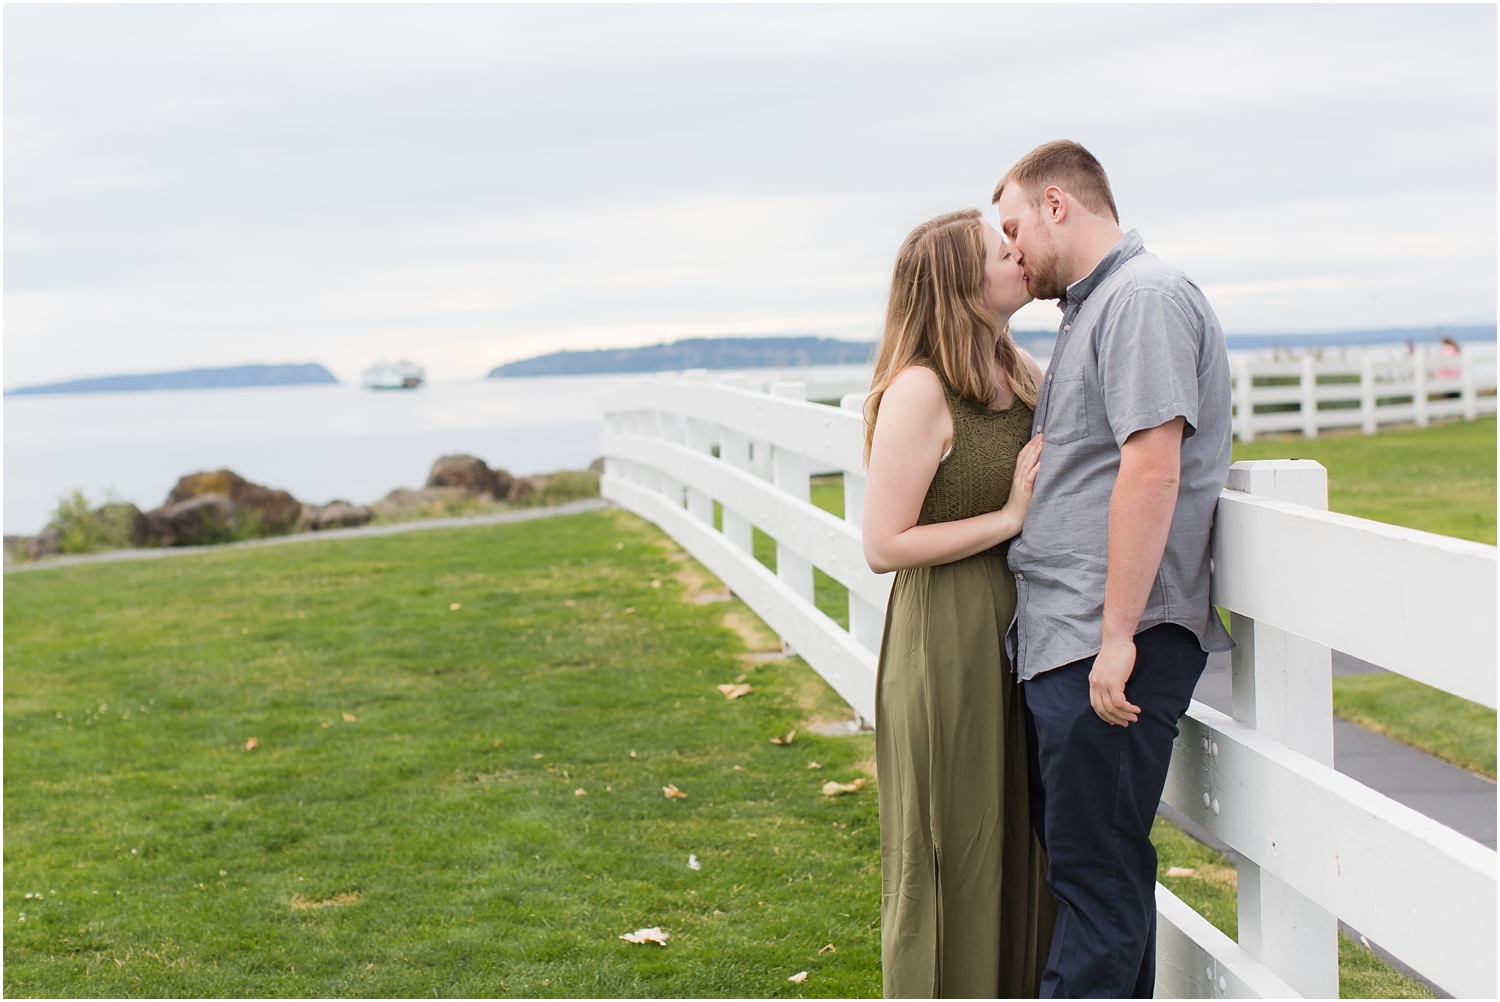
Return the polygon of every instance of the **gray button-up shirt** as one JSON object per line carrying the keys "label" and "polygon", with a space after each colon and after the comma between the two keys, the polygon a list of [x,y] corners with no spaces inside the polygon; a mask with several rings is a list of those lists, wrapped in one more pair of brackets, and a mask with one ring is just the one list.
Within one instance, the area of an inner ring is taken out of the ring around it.
{"label": "gray button-up shirt", "polygon": [[1231,454],[1231,392],[1226,343],[1217,318],[1200,289],[1181,272],[1146,251],[1138,232],[1130,231],[1087,276],[1067,287],[1058,339],[1035,406],[1035,430],[1046,434],[1041,463],[1023,531],[1008,551],[1017,586],[1017,618],[1006,640],[1021,679],[1097,654],[1102,647],[1102,619],[1108,559],[1109,511],[1124,442],[1132,434],[1183,416],[1186,422],[1178,497],[1165,552],[1137,631],[1170,621],[1193,631],[1205,651],[1229,650],[1233,645],[1210,600],[1210,533],[1219,493],[1225,482]]}

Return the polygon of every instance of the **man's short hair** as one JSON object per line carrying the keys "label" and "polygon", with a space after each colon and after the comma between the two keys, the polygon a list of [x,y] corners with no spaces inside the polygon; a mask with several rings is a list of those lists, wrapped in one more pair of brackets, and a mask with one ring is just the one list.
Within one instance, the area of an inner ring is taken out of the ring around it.
{"label": "man's short hair", "polygon": [[1071,194],[1093,214],[1102,215],[1107,211],[1118,224],[1119,218],[1107,176],[1100,162],[1080,144],[1067,140],[1057,140],[1037,147],[1016,162],[996,186],[991,201],[997,204],[1006,185],[1018,185],[1034,205],[1040,206],[1043,193],[1048,186],[1056,186]]}

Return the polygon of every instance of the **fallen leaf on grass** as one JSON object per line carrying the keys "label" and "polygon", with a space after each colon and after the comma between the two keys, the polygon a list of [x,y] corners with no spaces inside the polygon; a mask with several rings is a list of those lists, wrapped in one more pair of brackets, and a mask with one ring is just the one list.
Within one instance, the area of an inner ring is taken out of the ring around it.
{"label": "fallen leaf on grass", "polygon": [[542,753],[536,753],[531,757],[535,760],[538,760],[544,757]]}
{"label": "fallen leaf on grass", "polygon": [[677,798],[681,799],[685,799],[688,795],[676,787],[675,784],[670,784],[662,788],[665,797],[669,799]]}
{"label": "fallen leaf on grass", "polygon": [[577,788],[574,792],[574,796],[585,796],[588,794],[584,788]]}
{"label": "fallen leaf on grass", "polygon": [[822,788],[822,795],[831,797],[847,793],[857,792],[865,786],[867,779],[859,778],[850,783],[839,783],[835,781],[827,781]]}
{"label": "fallen leaf on grass", "polygon": [[637,757],[637,753],[633,750],[629,751],[629,755],[632,759]]}
{"label": "fallen leaf on grass", "polygon": [[620,934],[619,938],[628,942],[636,944],[642,944],[653,943],[665,947],[668,935],[658,927],[640,929],[633,933]]}
{"label": "fallen leaf on grass", "polygon": [[246,751],[254,751],[258,746],[258,740],[252,736],[246,743],[245,748]]}
{"label": "fallen leaf on grass", "polygon": [[745,674],[741,674],[734,680],[738,683],[742,683],[745,682],[748,676]]}
{"label": "fallen leaf on grass", "polygon": [[353,714],[345,712],[342,715],[343,720],[347,722],[355,722],[356,718]]}
{"label": "fallen leaf on grass", "polygon": [[661,583],[659,579],[653,579],[650,586],[654,589],[658,589],[661,587]]}
{"label": "fallen leaf on grass", "polygon": [[811,770],[822,769],[822,765],[814,761],[810,761],[806,769]]}
{"label": "fallen leaf on grass", "polygon": [[690,854],[688,862],[689,868],[695,871],[698,871],[702,869],[702,865],[698,858],[695,854]]}
{"label": "fallen leaf on grass", "polygon": [[785,736],[774,737],[770,739],[770,743],[783,746],[789,745],[793,743],[796,733],[796,729],[791,729]]}
{"label": "fallen leaf on grass", "polygon": [[575,600],[570,599],[564,601],[563,605],[570,607],[576,606]]}
{"label": "fallen leaf on grass", "polygon": [[752,686],[745,684],[731,684],[727,683],[718,685],[717,688],[725,695],[726,699],[732,700],[744,695],[752,691]]}
{"label": "fallen leaf on grass", "polygon": [[807,970],[793,975],[786,979],[790,982],[800,984],[806,981],[808,974]]}
{"label": "fallen leaf on grass", "polygon": [[325,721],[320,725],[324,728],[331,727],[334,723],[331,721]]}
{"label": "fallen leaf on grass", "polygon": [[818,952],[819,955],[826,953],[836,952],[836,948],[834,944],[830,943],[822,947]]}
{"label": "fallen leaf on grass", "polygon": [[461,604],[456,602],[450,604],[450,611],[456,611],[461,608]]}
{"label": "fallen leaf on grass", "polygon": [[1186,867],[1179,867],[1175,866],[1169,868],[1165,875],[1169,877],[1179,877],[1192,876],[1196,872],[1194,868]]}
{"label": "fallen leaf on grass", "polygon": [[736,765],[732,767],[732,771],[746,771],[743,766]]}

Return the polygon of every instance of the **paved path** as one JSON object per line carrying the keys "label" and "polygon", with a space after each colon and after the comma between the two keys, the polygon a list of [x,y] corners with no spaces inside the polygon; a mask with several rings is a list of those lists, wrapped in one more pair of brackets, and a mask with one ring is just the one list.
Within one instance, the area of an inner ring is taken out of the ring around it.
{"label": "paved path", "polygon": [[500,524],[598,510],[609,506],[609,502],[601,498],[591,498],[547,508],[526,509],[483,515],[415,520],[408,522],[294,534],[221,545],[120,550],[94,554],[51,558],[32,563],[6,565],[5,573],[40,570],[93,563],[159,559],[231,550],[331,540],[374,537],[437,529]]}

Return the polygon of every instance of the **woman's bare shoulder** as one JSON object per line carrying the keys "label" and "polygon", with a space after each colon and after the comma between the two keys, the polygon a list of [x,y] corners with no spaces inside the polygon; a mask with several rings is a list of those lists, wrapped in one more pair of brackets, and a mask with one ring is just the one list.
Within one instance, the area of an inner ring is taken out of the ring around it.
{"label": "woman's bare shoulder", "polygon": [[886,390],[887,396],[893,392],[906,396],[918,398],[936,396],[940,401],[944,395],[941,381],[933,370],[923,365],[911,364],[900,370],[892,379]]}
{"label": "woman's bare shoulder", "polygon": [[881,414],[901,414],[913,417],[924,415],[933,416],[947,411],[947,403],[942,383],[934,371],[924,366],[912,364],[897,372],[888,385],[881,399]]}

